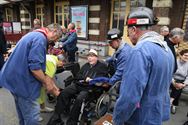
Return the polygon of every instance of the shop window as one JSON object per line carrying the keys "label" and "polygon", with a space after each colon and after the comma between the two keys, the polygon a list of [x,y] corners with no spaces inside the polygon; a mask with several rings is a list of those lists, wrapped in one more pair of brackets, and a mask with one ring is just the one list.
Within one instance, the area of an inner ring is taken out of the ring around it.
{"label": "shop window", "polygon": [[12,22],[13,20],[13,13],[12,9],[8,8],[5,8],[5,14],[7,23],[8,22]]}
{"label": "shop window", "polygon": [[36,5],[35,10],[36,14],[36,18],[40,20],[41,21],[41,25],[43,28],[44,24],[44,5]]}
{"label": "shop window", "polygon": [[54,15],[54,19],[55,23],[57,23],[63,26],[67,27],[70,22],[69,15],[69,2],[57,2],[57,0],[55,0],[54,6],[55,4],[54,10],[55,14]]}

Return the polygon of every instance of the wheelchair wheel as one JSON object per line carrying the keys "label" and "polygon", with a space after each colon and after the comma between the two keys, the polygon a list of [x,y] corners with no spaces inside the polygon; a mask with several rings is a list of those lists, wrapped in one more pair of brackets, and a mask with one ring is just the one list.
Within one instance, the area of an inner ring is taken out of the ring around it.
{"label": "wheelchair wheel", "polygon": [[97,102],[95,110],[96,114],[96,117],[99,118],[105,115],[107,112],[109,108],[109,105],[110,99],[109,95],[105,93],[106,94],[101,95]]}

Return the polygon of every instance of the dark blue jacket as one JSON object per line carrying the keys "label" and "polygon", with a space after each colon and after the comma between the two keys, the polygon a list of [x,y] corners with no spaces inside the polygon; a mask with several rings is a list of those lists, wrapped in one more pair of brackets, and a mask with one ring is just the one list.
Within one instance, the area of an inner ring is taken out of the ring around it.
{"label": "dark blue jacket", "polygon": [[67,38],[65,38],[60,41],[64,44],[62,44],[64,49],[66,50],[64,51],[77,51],[77,49],[78,49],[76,45],[77,43],[77,36],[76,32],[69,32],[66,37]]}
{"label": "dark blue jacket", "polygon": [[107,60],[108,63],[112,63],[112,64],[114,67],[115,71],[114,75],[110,78],[109,83],[109,84],[113,85],[116,82],[122,79],[122,77],[124,69],[126,69],[126,66],[125,65],[127,61],[129,55],[132,49],[131,46],[126,43],[124,43],[122,42],[120,46],[116,52],[115,52],[111,58],[112,59]]}

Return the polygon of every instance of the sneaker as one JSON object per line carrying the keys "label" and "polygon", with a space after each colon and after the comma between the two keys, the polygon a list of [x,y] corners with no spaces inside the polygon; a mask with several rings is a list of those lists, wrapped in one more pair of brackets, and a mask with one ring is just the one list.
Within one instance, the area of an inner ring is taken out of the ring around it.
{"label": "sneaker", "polygon": [[54,109],[49,107],[45,107],[45,108],[40,110],[41,113],[50,113],[54,111]]}
{"label": "sneaker", "polygon": [[172,105],[171,108],[171,113],[174,114],[176,113],[176,106]]}
{"label": "sneaker", "polygon": [[38,122],[42,122],[43,120],[44,119],[40,116],[38,120]]}

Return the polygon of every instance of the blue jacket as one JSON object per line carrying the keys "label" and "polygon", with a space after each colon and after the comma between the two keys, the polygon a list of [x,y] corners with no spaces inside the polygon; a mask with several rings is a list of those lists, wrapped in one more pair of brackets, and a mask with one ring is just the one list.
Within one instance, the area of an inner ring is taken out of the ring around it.
{"label": "blue jacket", "polygon": [[77,49],[78,49],[76,45],[77,45],[77,36],[76,32],[69,32],[66,37],[67,38],[65,38],[60,41],[64,44],[62,44],[64,49],[66,50],[64,51],[77,51]]}
{"label": "blue jacket", "polygon": [[113,120],[116,125],[122,125],[125,123],[132,125],[162,125],[162,121],[168,120],[170,115],[170,107],[169,88],[172,78],[174,62],[174,58],[172,53],[164,41],[161,40],[159,35],[155,32],[146,32],[140,39],[136,46],[132,50],[127,62],[126,69],[124,71],[120,88],[120,94],[118,99],[115,105],[113,116]]}
{"label": "blue jacket", "polygon": [[2,86],[8,89],[14,94],[21,97],[25,98],[29,98],[34,100],[37,99],[40,93],[40,89],[42,84],[35,78],[31,72],[31,70],[35,70],[40,69],[44,71],[45,71],[46,51],[47,39],[43,33],[39,32],[30,32],[21,38],[18,42],[16,46],[16,47],[3,67],[0,73],[0,86]]}
{"label": "blue jacket", "polygon": [[131,51],[132,47],[126,43],[122,42],[119,48],[118,49],[113,55],[111,59],[107,60],[108,63],[112,63],[114,67],[115,71],[114,75],[110,78],[109,83],[109,84],[113,85],[116,82],[122,79],[123,71],[123,70],[127,68],[126,67],[125,65],[127,61],[129,55]]}

